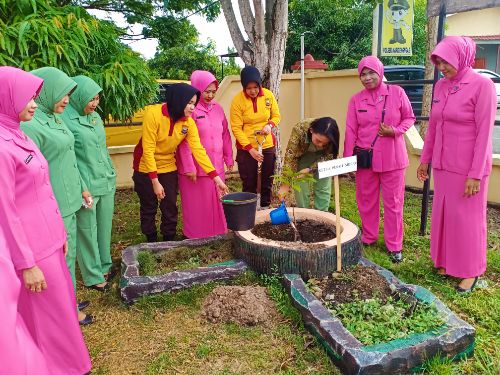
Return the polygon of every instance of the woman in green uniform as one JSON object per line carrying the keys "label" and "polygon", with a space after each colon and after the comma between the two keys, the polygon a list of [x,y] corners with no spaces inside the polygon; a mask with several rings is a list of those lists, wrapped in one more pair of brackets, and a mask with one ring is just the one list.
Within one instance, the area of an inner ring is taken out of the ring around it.
{"label": "woman in green uniform", "polygon": [[[74,136],[64,123],[60,116],[69,102],[69,96],[75,88],[77,84],[63,72],[55,68],[45,67],[30,72],[44,80],[44,84],[39,95],[35,100],[39,107],[31,121],[20,124],[22,129],[34,142],[47,160],[49,166],[50,180],[59,209],[63,219],[68,238],[68,253],[66,257],[66,261],[72,277],[74,287],[76,291],[75,267],[76,255],[76,213],[82,205],[82,196],[88,205],[92,205],[92,198],[80,175],[77,164],[74,148]],[[92,317],[79,312],[79,319],[81,324],[88,324],[92,322]]]}
{"label": "woman in green uniform", "polygon": [[[293,171],[300,171],[304,173],[316,172],[317,162],[337,158],[339,149],[339,130],[336,121],[329,117],[315,119],[305,119],[295,125],[292,131],[285,154],[284,168],[288,167]],[[314,183],[314,208],[318,210],[328,211],[331,197],[331,177],[319,179]],[[295,199],[298,207],[308,208],[310,204],[310,187],[308,183],[300,183],[301,191],[295,193]],[[281,201],[288,193],[290,188],[286,185],[282,185],[279,190],[278,195]]]}
{"label": "woman in green uniform", "polygon": [[69,105],[62,116],[64,121],[75,137],[75,150],[79,171],[84,182],[91,192],[93,199],[93,206],[89,208],[83,208],[77,212],[77,258],[84,284],[89,287],[106,284],[111,275],[112,260],[110,253],[110,248],[116,178],[115,170],[107,150],[105,133],[102,119],[95,111],[98,106],[102,89],[95,81],[85,76],[72,77],[78,86],[71,96]]}

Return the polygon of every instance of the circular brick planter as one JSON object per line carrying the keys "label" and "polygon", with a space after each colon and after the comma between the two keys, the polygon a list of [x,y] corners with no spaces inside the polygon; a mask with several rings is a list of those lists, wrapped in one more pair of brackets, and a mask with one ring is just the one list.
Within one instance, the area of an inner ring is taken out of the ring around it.
{"label": "circular brick planter", "polygon": [[[303,278],[316,277],[323,277],[336,270],[337,256],[337,239],[309,244],[275,241],[258,237],[250,231],[235,231],[235,253],[236,257],[244,260],[251,268],[260,273],[270,274],[276,272],[280,274],[287,273],[300,274]],[[362,245],[360,239],[360,231],[355,224],[341,217],[340,222],[341,230],[342,256],[342,268],[357,265],[362,253]],[[308,219],[324,223],[336,227],[336,216],[332,213],[302,208],[295,208],[295,216],[297,220]],[[271,210],[262,210],[257,212],[255,222],[259,224],[270,220],[269,214]]]}

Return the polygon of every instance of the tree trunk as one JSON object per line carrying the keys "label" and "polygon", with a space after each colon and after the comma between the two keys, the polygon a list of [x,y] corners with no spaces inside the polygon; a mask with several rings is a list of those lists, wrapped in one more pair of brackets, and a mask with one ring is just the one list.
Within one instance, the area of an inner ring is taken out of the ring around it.
{"label": "tree trunk", "polygon": [[[428,17],[427,30],[426,46],[427,45],[426,51],[425,74],[424,79],[434,79],[434,66],[430,58],[430,54],[435,47],[437,43],[438,20],[438,16]],[[429,116],[431,105],[432,93],[433,85],[424,85],[422,108],[422,116]],[[427,131],[428,125],[428,121],[420,121],[420,127],[419,132],[422,138],[425,139],[425,135]]]}
{"label": "tree trunk", "polygon": [[288,28],[288,0],[266,0],[265,8],[262,0],[253,0],[253,14],[250,4],[250,0],[238,0],[244,30],[246,39],[236,20],[233,7],[233,0],[221,0],[221,5],[235,48],[245,64],[255,66],[261,73],[264,87],[269,88],[278,100],[281,76],[283,69]]}

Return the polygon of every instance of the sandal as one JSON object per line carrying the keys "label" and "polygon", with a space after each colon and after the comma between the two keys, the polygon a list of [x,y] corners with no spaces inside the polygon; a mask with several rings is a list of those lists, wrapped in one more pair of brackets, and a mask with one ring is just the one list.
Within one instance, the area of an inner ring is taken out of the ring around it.
{"label": "sandal", "polygon": [[472,292],[476,285],[478,281],[479,277],[477,276],[476,276],[470,288],[465,289],[461,287],[458,284],[456,287],[456,291],[460,294],[466,294]]}
{"label": "sandal", "polygon": [[109,272],[103,275],[106,281],[107,282],[111,281],[116,275],[117,274],[116,270],[111,269]]}
{"label": "sandal", "polygon": [[89,314],[86,314],[85,318],[81,320],[79,320],[79,325],[82,326],[88,325],[93,323],[93,316]]}
{"label": "sandal", "polygon": [[107,283],[103,286],[94,285],[88,286],[84,286],[89,289],[93,289],[98,291],[101,292],[105,292],[109,290],[110,289],[110,285],[111,284]]}

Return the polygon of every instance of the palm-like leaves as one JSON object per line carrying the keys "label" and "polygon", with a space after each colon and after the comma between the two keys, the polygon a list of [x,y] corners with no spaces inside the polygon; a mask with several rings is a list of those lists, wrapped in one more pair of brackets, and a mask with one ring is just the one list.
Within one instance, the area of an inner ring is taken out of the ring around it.
{"label": "palm-like leaves", "polygon": [[0,64],[15,66],[28,71],[44,66],[55,66],[70,75],[83,74],[90,76],[103,87],[102,115],[106,118],[110,115],[116,119],[126,119],[132,117],[133,113],[151,102],[156,95],[157,85],[144,60],[119,41],[122,31],[109,22],[97,20],[81,8],[68,6],[62,7],[54,7],[50,1],[38,0],[0,0]]}

